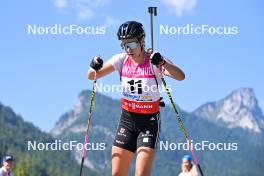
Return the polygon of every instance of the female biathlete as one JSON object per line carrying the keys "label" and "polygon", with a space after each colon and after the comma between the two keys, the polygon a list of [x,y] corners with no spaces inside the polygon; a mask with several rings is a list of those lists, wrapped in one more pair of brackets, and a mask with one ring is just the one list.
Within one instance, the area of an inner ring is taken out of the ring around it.
{"label": "female biathlete", "polygon": [[120,54],[114,55],[107,63],[103,64],[103,60],[98,56],[93,59],[90,64],[91,68],[88,72],[88,79],[94,79],[95,73],[97,78],[105,76],[115,71],[119,72],[121,80],[122,92],[122,111],[114,142],[112,148],[112,176],[128,176],[129,168],[134,153],[138,154],[136,155],[135,176],[150,176],[152,164],[155,154],[156,145],[159,137],[160,125],[159,111],[160,97],[159,87],[161,84],[161,74],[172,77],[177,80],[182,80],[186,77],[181,69],[162,56],[157,52],[150,52],[145,50],[145,33],[141,23],[134,21],[129,21],[122,24],[119,28],[117,34],[119,40],[121,40],[121,45],[125,52]]}

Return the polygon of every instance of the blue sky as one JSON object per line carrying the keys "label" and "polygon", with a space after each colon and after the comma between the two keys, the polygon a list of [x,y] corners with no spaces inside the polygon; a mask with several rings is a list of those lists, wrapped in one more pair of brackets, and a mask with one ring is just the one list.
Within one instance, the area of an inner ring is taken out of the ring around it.
{"label": "blue sky", "polygon": [[[262,0],[231,1],[171,0],[162,0],[154,3],[150,1],[104,0],[80,0],[16,1],[2,1],[0,9],[1,16],[0,51],[0,102],[11,107],[25,119],[33,123],[44,130],[49,131],[61,115],[72,108],[80,91],[91,88],[92,82],[85,79],[91,58],[99,54],[106,60],[116,53],[122,52],[115,33],[122,22],[129,20],[138,20],[144,24],[147,34],[146,42],[149,47],[149,16],[147,12],[147,6],[158,6],[158,15],[155,19],[155,48],[170,59],[184,70],[186,74],[186,80],[179,82],[167,79],[168,84],[172,84],[174,100],[185,110],[191,111],[206,102],[221,99],[232,91],[241,87],[249,87],[253,88],[261,106],[264,107],[264,99],[263,68],[264,64],[263,57],[263,30],[264,26],[263,17],[264,13],[262,8],[264,4]],[[27,30],[28,25],[52,26],[56,24],[67,26],[73,24],[83,26],[106,26],[105,35],[28,35]],[[159,29],[160,25],[178,26],[184,26],[190,24],[197,26],[205,25],[216,26],[237,27],[239,32],[237,35],[165,35],[160,33]],[[105,84],[118,84],[119,80],[118,75],[115,73],[98,81]],[[118,99],[120,93],[107,94]]]}

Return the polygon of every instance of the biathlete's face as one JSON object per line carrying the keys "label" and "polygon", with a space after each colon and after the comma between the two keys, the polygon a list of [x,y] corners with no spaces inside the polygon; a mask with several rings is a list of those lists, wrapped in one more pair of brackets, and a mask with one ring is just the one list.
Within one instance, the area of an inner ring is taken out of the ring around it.
{"label": "biathlete's face", "polygon": [[122,41],[121,46],[126,52],[129,56],[134,57],[136,57],[140,55],[142,51],[142,40],[140,41],[136,38],[132,39],[124,39],[120,41]]}
{"label": "biathlete's face", "polygon": [[191,162],[186,160],[185,160],[182,162],[182,166],[188,171],[192,170],[191,169]]}
{"label": "biathlete's face", "polygon": [[11,170],[13,166],[13,161],[11,160],[7,160],[9,161],[5,161],[4,160],[3,165],[7,170]]}

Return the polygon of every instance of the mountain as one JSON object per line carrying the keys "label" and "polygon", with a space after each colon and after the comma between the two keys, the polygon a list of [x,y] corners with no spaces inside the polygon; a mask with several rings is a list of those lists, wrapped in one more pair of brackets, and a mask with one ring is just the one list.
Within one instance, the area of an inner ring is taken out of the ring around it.
{"label": "mountain", "polygon": [[[55,145],[56,139],[51,136],[50,134],[43,132],[32,124],[24,121],[22,117],[16,114],[11,108],[4,105],[0,103],[0,153],[1,157],[6,154],[12,154],[15,158],[15,163],[14,172],[16,176],[67,176],[78,175],[80,168],[79,164],[73,159],[70,151],[64,150],[52,150],[48,143]],[[91,176],[92,175],[98,175],[91,170],[85,169],[85,172],[89,172]]]}
{"label": "mountain", "polygon": [[[103,171],[102,173],[105,175],[109,175],[109,171],[111,167],[111,152],[110,152],[112,143],[110,142],[114,140],[116,125],[117,125],[120,112],[120,102],[119,102],[101,94],[96,93],[95,98],[95,104],[94,111],[92,114],[91,124],[91,128],[89,132],[89,140],[93,142],[90,144],[91,148],[91,152],[87,152],[88,157],[86,159],[84,164],[91,169],[98,171]],[[77,100],[74,105],[73,109],[63,115],[60,119],[55,125],[51,132],[55,138],[61,139],[65,141],[69,141],[74,140],[80,142],[84,141],[85,130],[87,127],[87,122],[91,91],[82,91],[79,95]],[[73,151],[76,161],[81,161],[81,151]],[[100,148],[104,148],[102,149],[109,152],[102,152]]]}
{"label": "mountain", "polygon": [[255,97],[253,90],[249,88],[243,88],[233,91],[232,93],[223,99],[216,102],[207,103],[203,105],[193,112],[195,115],[203,117],[213,122],[222,124],[230,128],[237,128],[237,127],[249,130],[250,131],[258,133],[263,132],[264,126],[264,116],[262,112],[260,107],[259,107],[257,99]]}
{"label": "mountain", "polygon": [[[179,108],[183,122],[194,146],[203,146],[203,148],[198,148],[196,152],[201,162],[201,166],[205,175],[240,176],[248,175],[261,176],[264,168],[264,158],[259,156],[264,156],[264,139],[262,131],[256,131],[240,126],[227,126],[223,120],[224,113],[221,117],[221,124],[215,122],[219,121],[217,115],[222,112],[222,108],[228,109],[228,103],[223,106],[224,98],[222,102],[208,103],[195,111],[190,113]],[[95,99],[95,108],[92,114],[91,125],[89,133],[90,148],[87,153],[86,162],[86,166],[104,175],[110,175],[111,171],[111,149],[119,119],[121,110],[121,105],[120,100],[116,100],[96,92]],[[166,107],[161,109],[161,129],[160,142],[157,149],[156,159],[153,166],[153,176],[157,176],[161,175],[172,176],[176,175],[180,172],[181,164],[181,159],[184,154],[189,154],[184,137],[174,112],[170,105],[166,105]],[[75,140],[81,142],[84,140],[84,134],[87,124],[87,117],[89,106],[91,91],[82,91],[79,95],[73,109],[63,115],[56,124],[51,132],[55,138],[65,141],[70,141]],[[252,107],[247,112],[252,115],[252,119],[255,120],[260,129],[261,116],[259,116],[260,112],[256,110],[257,105],[257,101],[246,102],[250,100],[255,100],[252,93],[250,99],[245,96],[241,96],[241,100],[242,104],[234,104],[232,108],[242,109],[246,107]],[[76,151],[71,153],[78,162],[80,159],[80,152]],[[133,175],[134,163],[130,170],[130,175]],[[204,107],[209,104],[208,112]],[[233,93],[229,97],[233,97]],[[230,115],[229,118],[234,118]]]}

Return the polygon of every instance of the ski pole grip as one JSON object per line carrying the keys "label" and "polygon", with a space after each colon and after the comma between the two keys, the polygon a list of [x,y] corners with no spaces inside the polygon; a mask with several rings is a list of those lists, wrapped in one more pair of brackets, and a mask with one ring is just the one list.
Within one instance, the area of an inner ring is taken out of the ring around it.
{"label": "ski pole grip", "polygon": [[148,11],[149,13],[155,15],[153,16],[157,16],[157,7],[148,7]]}

